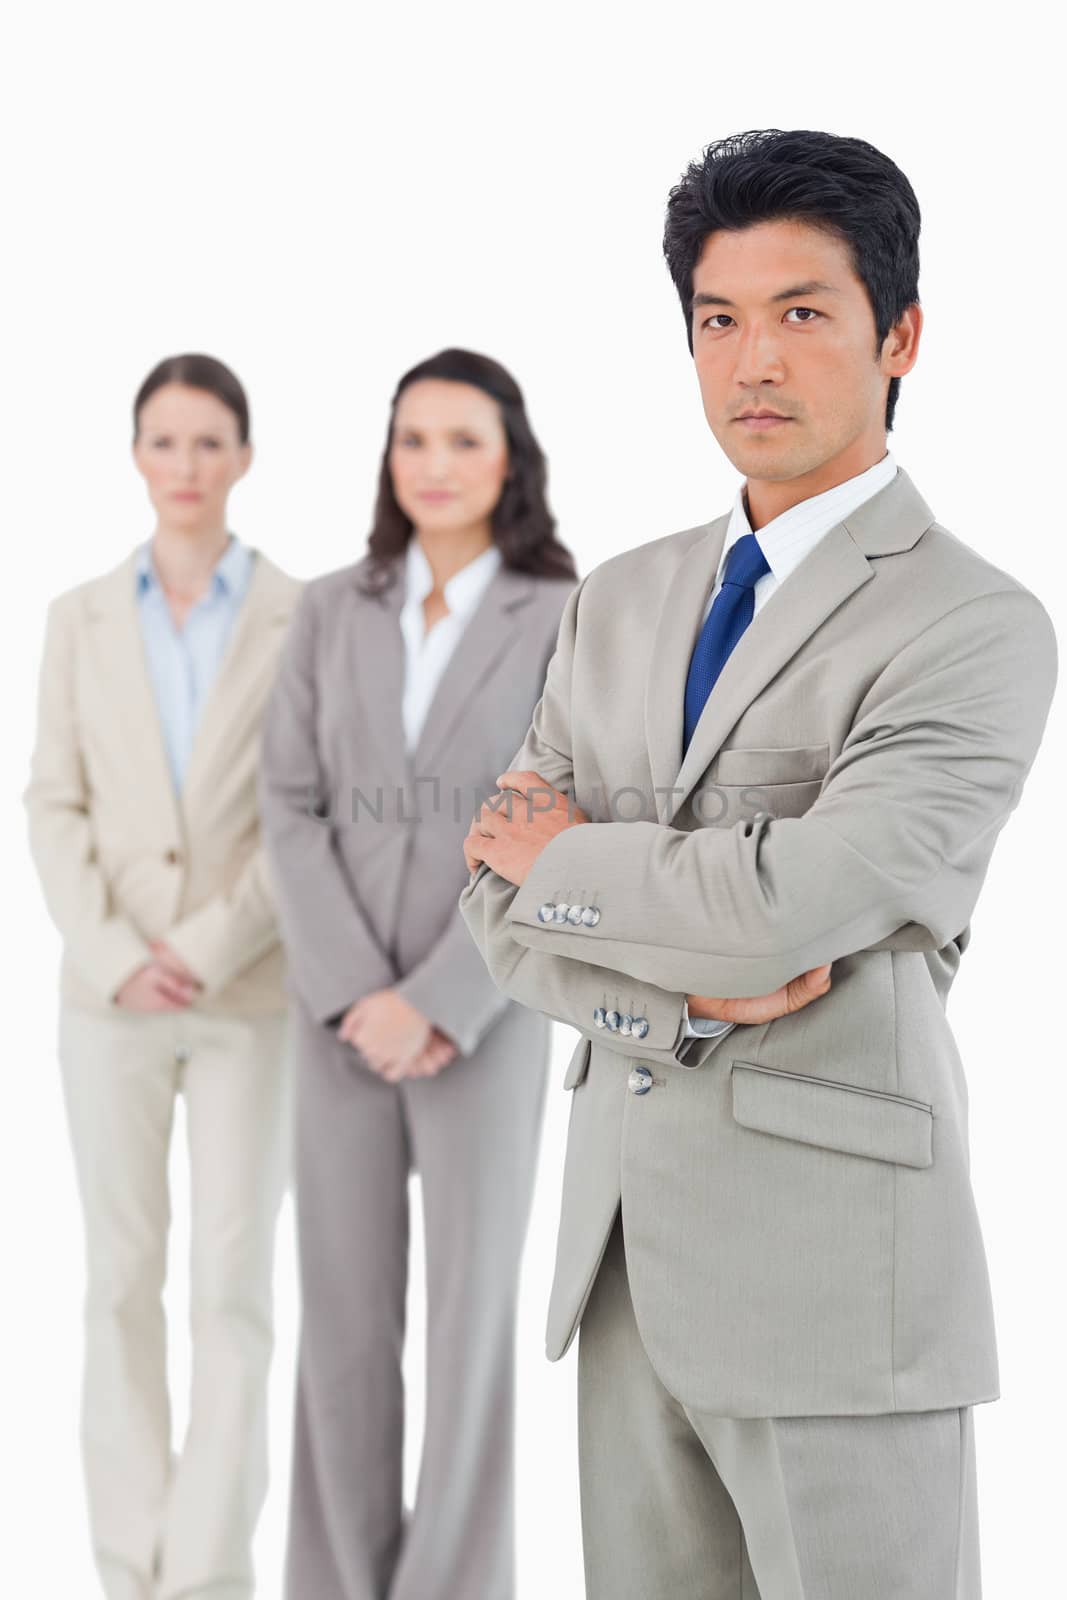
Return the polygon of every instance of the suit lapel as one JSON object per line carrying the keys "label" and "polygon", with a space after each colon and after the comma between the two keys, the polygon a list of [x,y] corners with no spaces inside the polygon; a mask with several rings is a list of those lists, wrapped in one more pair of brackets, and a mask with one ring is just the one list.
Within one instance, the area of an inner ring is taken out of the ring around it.
{"label": "suit lapel", "polygon": [[689,547],[679,562],[660,621],[646,705],[648,744],[656,786],[675,786],[675,794],[656,796],[661,821],[669,822],[684,803],[743,713],[827,618],[875,574],[867,557],[886,555],[911,547],[935,519],[906,474],[899,470],[889,485],[828,531],[756,615],[727,660],[700,717],[685,757],[680,759],[685,681],[704,606],[721,553],[729,518],[710,525],[708,537]]}
{"label": "suit lapel", "polygon": [[208,693],[197,728],[183,784],[182,797],[187,811],[199,788],[212,785],[218,764],[227,762],[232,728],[253,714],[253,703],[264,662],[273,657],[264,638],[264,630],[284,627],[291,618],[293,602],[291,586],[280,571],[260,551],[256,550],[249,586],[233,624],[224,653]]}
{"label": "suit lapel", "polygon": [[413,754],[415,771],[425,773],[446,745],[456,725],[484,681],[488,679],[514,640],[514,616],[534,595],[534,580],[529,576],[501,566],[497,570],[464,628],[438,682]]}
{"label": "suit lapel", "polygon": [[683,804],[742,714],[827,617],[873,575],[873,570],[844,527],[839,524],[828,532],[759,611],[728,658],[701,715],[676,778],[677,794],[674,811]]}
{"label": "suit lapel", "polygon": [[[362,705],[364,715],[387,772],[398,776],[406,773],[407,760],[402,719],[402,701],[405,662],[403,637],[399,620],[404,597],[402,564],[389,587],[378,595],[364,594],[353,577],[347,647],[351,668],[351,683]],[[360,749],[357,770],[362,768],[366,753]],[[358,572],[366,571],[362,562]]]}
{"label": "suit lapel", "polygon": [[710,524],[685,551],[669,583],[658,618],[652,648],[644,708],[646,736],[659,822],[669,823],[673,809],[669,788],[677,783],[682,754],[684,691],[691,654],[701,623],[701,615],[716,574],[730,518],[728,514]]}
{"label": "suit lapel", "polygon": [[491,674],[514,638],[514,615],[534,594],[534,579],[502,566],[498,569],[462,632],[438,682],[413,753],[406,750],[402,706],[407,661],[399,617],[405,598],[403,565],[399,565],[395,581],[377,598],[358,592],[350,643],[354,674],[369,725],[389,771],[427,774],[485,679]]}
{"label": "suit lapel", "polygon": [[182,836],[179,809],[169,767],[136,601],[136,550],[96,585],[87,611],[94,630],[95,649],[107,690],[111,715],[124,734],[132,788],[147,811],[166,819],[169,836]]}

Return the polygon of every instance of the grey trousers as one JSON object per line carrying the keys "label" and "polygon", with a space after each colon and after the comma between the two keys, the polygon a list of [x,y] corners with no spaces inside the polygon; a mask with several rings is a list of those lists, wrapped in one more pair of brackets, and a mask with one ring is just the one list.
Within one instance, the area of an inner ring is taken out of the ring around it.
{"label": "grey trousers", "polygon": [[640,1339],[629,1293],[621,1221],[617,1219],[582,1321],[579,1350],[579,1433],[583,1536],[588,1600],[981,1600],[973,1421],[971,1409],[852,1417],[724,1418],[686,1409],[659,1382]]}
{"label": "grey trousers", "polygon": [[[303,1309],[299,1356],[286,1592],[290,1600],[510,1600],[514,1592],[514,1343],[519,1270],[535,1176],[549,1054],[549,1019],[511,1005],[471,1056],[458,1057],[435,1078],[389,1085],[371,1071],[354,1050],[296,1006],[296,1201]],[[404,1407],[401,1370],[408,1271],[408,1178],[414,1167],[422,1180],[427,1266],[427,1409],[417,1497],[409,1518],[402,1505]]]}

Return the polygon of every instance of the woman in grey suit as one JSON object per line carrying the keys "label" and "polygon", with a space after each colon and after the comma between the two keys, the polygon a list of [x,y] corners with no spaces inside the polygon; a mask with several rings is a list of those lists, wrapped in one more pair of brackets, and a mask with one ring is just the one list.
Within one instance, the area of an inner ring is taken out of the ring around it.
{"label": "woman in grey suit", "polygon": [[[520,1262],[535,1172],[549,1045],[549,1020],[505,999],[490,978],[456,906],[467,877],[461,846],[471,817],[525,737],[576,572],[545,501],[545,463],[514,380],[495,361],[450,349],[408,371],[394,393],[373,529],[365,557],[308,585],[298,609],[267,715],[261,766],[261,804],[295,1000],[297,1065],[297,1206],[303,1301],[287,1580],[290,1600],[507,1600],[513,1592],[513,1326]],[[404,1517],[402,1355],[408,1255],[408,1177],[415,1169],[421,1177],[427,1259],[427,1409],[418,1492],[410,1519]]]}

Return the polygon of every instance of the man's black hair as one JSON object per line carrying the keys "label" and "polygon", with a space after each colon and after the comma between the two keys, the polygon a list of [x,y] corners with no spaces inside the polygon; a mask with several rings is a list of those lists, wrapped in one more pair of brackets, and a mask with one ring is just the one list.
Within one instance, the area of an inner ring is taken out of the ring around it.
{"label": "man's black hair", "polygon": [[[693,273],[706,238],[717,230],[739,231],[758,223],[788,218],[831,232],[848,244],[855,272],[866,288],[876,323],[877,349],[908,306],[918,303],[920,209],[907,176],[885,155],[866,141],[819,131],[766,129],[735,134],[708,145],[701,160],[691,163],[669,196],[663,250],[682,305],[691,352],[693,348],[692,319]],[[892,378],[887,392],[886,429],[891,430],[901,379]]]}

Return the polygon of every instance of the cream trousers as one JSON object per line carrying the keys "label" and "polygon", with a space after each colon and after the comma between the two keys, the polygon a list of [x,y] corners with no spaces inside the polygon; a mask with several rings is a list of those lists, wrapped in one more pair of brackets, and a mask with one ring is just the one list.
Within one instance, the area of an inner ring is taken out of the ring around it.
{"label": "cream trousers", "polygon": [[[288,1082],[285,1014],[234,1017],[183,1012],[98,1014],[61,1007],[59,1055],[85,1225],[88,1268],[82,1442],[94,1551],[107,1600],[245,1600],[252,1594],[251,1540],[267,1483],[266,1387],[272,1344],[272,1262],[275,1225],[288,1167]],[[170,1209],[167,1166],[177,1096],[185,1098],[190,1168],[191,1222],[190,1305],[193,1361],[188,1430],[179,1453],[172,1452],[163,1300]]]}

